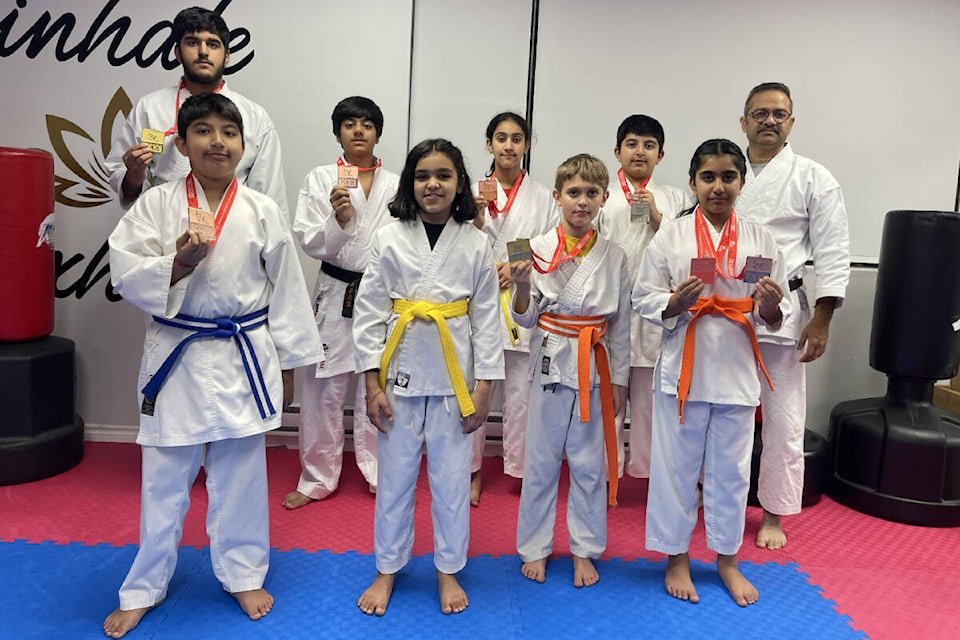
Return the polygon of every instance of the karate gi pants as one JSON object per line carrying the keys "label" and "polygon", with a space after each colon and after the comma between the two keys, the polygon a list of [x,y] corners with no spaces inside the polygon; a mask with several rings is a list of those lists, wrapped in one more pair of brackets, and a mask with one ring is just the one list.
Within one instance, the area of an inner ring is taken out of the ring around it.
{"label": "karate gi pants", "polygon": [[[624,422],[622,417],[617,418],[618,436],[618,455],[619,477],[623,477],[625,465],[627,475],[636,478],[649,478],[650,469],[652,419],[652,389],[653,367],[631,367],[629,383],[629,401],[630,427],[624,438]],[[625,455],[624,440],[629,444],[629,458]]]}
{"label": "karate gi pants", "polygon": [[416,486],[424,443],[426,447],[434,541],[434,563],[437,570],[447,574],[458,573],[466,564],[469,539],[469,499],[472,434],[464,434],[458,405],[455,396],[396,396],[388,389],[387,396],[394,418],[388,425],[386,433],[378,432],[380,459],[378,470],[378,488],[375,506],[374,540],[377,571],[384,574],[394,574],[404,567],[410,559],[414,541],[414,511]]}
{"label": "karate gi pants", "polygon": [[215,575],[227,592],[234,593],[262,588],[269,564],[269,519],[267,503],[267,483],[264,434],[223,440],[204,444],[170,447],[142,447],[142,476],[139,550],[119,591],[120,609],[127,610],[151,607],[163,601],[176,565],[184,518],[190,504],[190,490],[202,463],[205,469],[208,500],[206,528],[210,541],[211,561]]}
{"label": "karate gi pants", "polygon": [[315,378],[315,365],[311,365],[305,372],[300,418],[299,437],[299,453],[302,471],[297,488],[299,492],[313,499],[323,499],[337,489],[341,473],[344,443],[344,426],[343,413],[350,382],[355,379],[357,383],[354,402],[353,429],[354,452],[357,464],[368,484],[375,489],[377,484],[377,430],[366,416],[366,397],[365,382],[362,376],[351,372],[340,374],[326,378]]}
{"label": "karate gi pants", "polygon": [[654,398],[651,467],[646,515],[646,549],[672,555],[686,553],[697,521],[699,497],[697,486],[702,470],[704,518],[708,548],[721,555],[736,555],[742,543],[752,454],[755,407],[687,401],[684,410],[684,424],[679,423],[676,395],[655,391]]}
{"label": "karate gi pants", "polygon": [[570,475],[570,484],[567,506],[567,524],[570,537],[570,552],[584,558],[599,558],[605,549],[607,536],[607,479],[599,386],[593,389],[591,394],[590,423],[580,422],[578,391],[560,384],[541,386],[537,372],[531,386],[524,475],[517,525],[517,549],[520,557],[525,563],[545,558],[552,554],[561,462],[565,452]]}
{"label": "karate gi pants", "polygon": [[[529,353],[504,350],[505,368],[505,381],[494,381],[492,393],[501,397],[503,458],[504,462],[504,473],[516,478],[523,477],[529,394]],[[481,468],[487,428],[485,424],[474,433],[473,451],[471,471],[476,472]]]}
{"label": "karate gi pants", "polygon": [[760,343],[761,354],[774,387],[772,391],[764,380],[761,389],[762,424],[761,433],[763,445],[760,464],[758,487],[758,500],[766,511],[777,515],[792,515],[800,512],[803,491],[804,469],[803,442],[806,418],[806,400],[805,367],[798,361],[802,352],[796,350],[795,346]]}

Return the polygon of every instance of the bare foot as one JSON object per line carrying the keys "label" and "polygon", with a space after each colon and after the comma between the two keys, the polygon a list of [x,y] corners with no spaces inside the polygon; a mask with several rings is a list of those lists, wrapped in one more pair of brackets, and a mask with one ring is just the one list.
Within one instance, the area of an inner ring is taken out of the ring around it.
{"label": "bare foot", "polygon": [[599,575],[595,567],[590,559],[572,555],[574,574],[573,584],[576,588],[593,586],[599,582]]}
{"label": "bare foot", "polygon": [[252,620],[259,620],[268,614],[274,605],[274,598],[265,590],[261,588],[259,589],[230,593],[236,599],[244,613]]}
{"label": "bare foot", "polygon": [[371,615],[383,616],[386,612],[394,584],[395,574],[386,574],[378,573],[378,575],[368,588],[363,592],[357,602],[358,607],[364,614]]}
{"label": "bare foot", "polygon": [[695,604],[699,602],[699,597],[692,581],[690,570],[690,561],[688,553],[668,557],[664,581],[666,591],[672,596],[679,599],[689,601]]}
{"label": "bare foot", "polygon": [[471,473],[470,500],[471,507],[477,507],[479,506],[481,491],[481,471],[479,470]]}
{"label": "bare foot", "polygon": [[440,606],[441,610],[444,614],[459,613],[463,612],[468,606],[469,602],[465,592],[459,584],[455,574],[446,574],[437,570]]}
{"label": "bare foot", "polygon": [[781,519],[779,515],[776,515],[764,510],[762,516],[761,525],[756,537],[756,546],[773,550],[778,550],[785,546],[787,541],[786,537],[781,525]]}
{"label": "bare foot", "polygon": [[128,610],[115,609],[105,620],[103,624],[103,628],[105,635],[111,638],[121,638],[128,632],[137,626],[142,618],[152,607],[143,608]]}
{"label": "bare foot", "polygon": [[286,495],[283,501],[283,507],[289,510],[293,510],[314,502],[315,500],[307,496],[300,492],[295,490]]}
{"label": "bare foot", "polygon": [[741,608],[758,602],[759,595],[757,590],[740,572],[737,565],[736,556],[717,555],[717,570],[720,577],[731,596]]}
{"label": "bare foot", "polygon": [[524,562],[521,567],[521,574],[528,579],[541,583],[545,583],[547,558],[543,558],[541,559],[529,562]]}

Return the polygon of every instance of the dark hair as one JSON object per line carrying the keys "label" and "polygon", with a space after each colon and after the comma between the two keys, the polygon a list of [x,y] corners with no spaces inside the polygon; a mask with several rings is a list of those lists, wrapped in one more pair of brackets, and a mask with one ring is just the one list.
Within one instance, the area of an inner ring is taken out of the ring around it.
{"label": "dark hair", "polygon": [[218,93],[209,92],[190,96],[181,106],[178,116],[177,124],[178,134],[180,138],[186,139],[187,130],[192,122],[211,114],[215,114],[234,123],[238,128],[243,141],[243,126],[242,117],[238,108],[230,99]]}
{"label": "dark hair", "polygon": [[758,85],[751,89],[744,104],[744,115],[747,115],[747,111],[751,100],[758,93],[770,91],[777,91],[783,93],[788,99],[790,103],[790,109],[793,111],[794,106],[790,91],[790,89],[785,84],[778,82],[766,82]]}
{"label": "dark hair", "polygon": [[334,136],[339,137],[341,125],[345,119],[356,118],[362,120],[369,120],[373,122],[378,139],[382,134],[384,118],[381,110],[375,102],[368,98],[361,96],[353,96],[342,99],[335,107],[331,116]]}
{"label": "dark hair", "polygon": [[179,48],[182,39],[185,35],[205,31],[218,35],[227,51],[229,52],[230,32],[224,20],[219,14],[204,8],[194,6],[180,11],[175,18],[173,24],[173,35],[175,42],[175,46]]}
{"label": "dark hair", "polygon": [[[505,121],[512,121],[518,125],[522,130],[528,146],[531,141],[531,130],[526,119],[517,113],[508,111],[499,113],[492,118],[488,124],[486,130],[486,141],[491,142],[498,126]],[[491,162],[490,172],[491,176],[495,169],[495,160]]]}
{"label": "dark hair", "polygon": [[459,193],[455,197],[452,207],[452,216],[457,223],[471,222],[477,213],[477,208],[470,187],[470,179],[466,169],[461,151],[448,140],[440,138],[424,140],[410,150],[400,177],[397,193],[388,206],[391,215],[402,221],[416,220],[419,216],[420,208],[415,198],[413,188],[415,171],[420,160],[433,153],[440,153],[448,157],[454,166],[457,173]]}
{"label": "dark hair", "polygon": [[620,150],[620,147],[627,135],[633,134],[639,136],[648,136],[656,139],[662,152],[664,145],[664,131],[660,122],[653,118],[646,115],[635,114],[625,118],[618,128],[616,136],[616,149]]}
{"label": "dark hair", "polygon": [[[697,172],[709,158],[719,156],[730,156],[742,179],[746,177],[746,159],[740,147],[729,139],[709,139],[699,145],[692,156],[688,173],[690,181],[694,181]],[[697,205],[695,205],[681,212],[678,217],[692,213]]]}

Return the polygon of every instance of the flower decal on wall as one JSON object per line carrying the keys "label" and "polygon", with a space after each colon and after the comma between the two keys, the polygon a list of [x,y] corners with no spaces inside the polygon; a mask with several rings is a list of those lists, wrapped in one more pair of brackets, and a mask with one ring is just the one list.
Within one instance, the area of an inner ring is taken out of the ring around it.
{"label": "flower decal on wall", "polygon": [[132,108],[131,100],[121,86],[111,98],[104,112],[99,133],[99,143],[79,125],[64,118],[50,114],[46,115],[47,132],[54,152],[66,169],[72,172],[72,176],[54,175],[55,201],[64,205],[79,208],[91,208],[113,201],[115,197],[109,185],[108,174],[103,161],[109,153],[114,123],[118,117],[125,119]]}

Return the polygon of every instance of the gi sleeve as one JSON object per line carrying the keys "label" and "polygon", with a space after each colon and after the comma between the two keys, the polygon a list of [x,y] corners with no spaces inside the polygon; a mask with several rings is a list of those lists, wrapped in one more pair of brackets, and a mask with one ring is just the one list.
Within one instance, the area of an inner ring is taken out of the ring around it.
{"label": "gi sleeve", "polygon": [[618,284],[618,308],[616,314],[608,318],[607,332],[612,383],[618,385],[629,386],[631,345],[630,330],[631,296],[627,259],[625,254],[617,251],[616,255],[620,257],[620,264]]}
{"label": "gi sleeve", "polygon": [[175,256],[175,252],[165,255],[162,236],[157,218],[175,213],[166,195],[158,190],[148,190],[121,219],[108,239],[111,280],[114,287],[126,300],[148,314],[170,318],[175,316],[181,308],[192,274],[185,276],[174,285],[170,284]]}
{"label": "gi sleeve", "polygon": [[289,212],[285,182],[282,165],[280,140],[271,119],[264,112],[261,132],[257,141],[258,148],[254,162],[247,175],[245,185],[273,199],[280,209],[285,228],[289,228]]}
{"label": "gi sleeve", "polygon": [[655,235],[642,256],[637,278],[632,291],[631,300],[634,311],[654,324],[672,331],[682,319],[688,320],[690,315],[686,310],[675,316],[665,319],[662,316],[668,305],[673,292],[671,285],[671,276],[668,263],[663,248],[665,233],[661,232]]}
{"label": "gi sleeve", "polygon": [[[137,198],[125,198],[122,192],[122,183],[127,170],[122,158],[126,151],[137,144],[137,138],[142,127],[138,129],[135,121],[138,117],[140,107],[138,103],[130,114],[122,126],[118,135],[113,141],[108,155],[104,162],[104,166],[108,174],[108,179],[111,189],[118,194],[119,203],[123,211],[127,211]],[[140,194],[150,186],[146,180],[141,188]]]}
{"label": "gi sleeve", "polygon": [[837,184],[832,188],[813,196],[808,204],[809,224],[809,236],[813,254],[814,270],[816,277],[816,299],[827,297],[839,298],[837,308],[842,304],[850,274],[849,235],[847,215],[841,189]]}
{"label": "gi sleeve", "polygon": [[501,336],[498,276],[491,249],[484,233],[479,271],[476,281],[474,294],[469,303],[469,312],[471,328],[471,338],[474,356],[474,378],[478,380],[504,380],[504,362]]}
{"label": "gi sleeve", "polygon": [[306,285],[297,254],[295,243],[287,228],[285,218],[279,207],[271,200],[264,218],[267,236],[262,257],[266,274],[272,286],[268,315],[268,326],[282,369],[291,369],[319,362],[324,359],[323,347],[317,329]]}
{"label": "gi sleeve", "polygon": [[329,193],[333,186],[324,184],[318,171],[315,170],[306,176],[300,191],[293,226],[294,233],[305,253],[318,260],[328,260],[337,256],[340,251],[356,233],[356,215],[351,219],[345,228],[341,228],[335,217]]}
{"label": "gi sleeve", "polygon": [[360,283],[354,305],[353,334],[357,372],[378,370],[386,342],[388,322],[392,312],[392,302],[382,262],[382,241],[389,226],[380,229],[374,235],[368,266]]}

